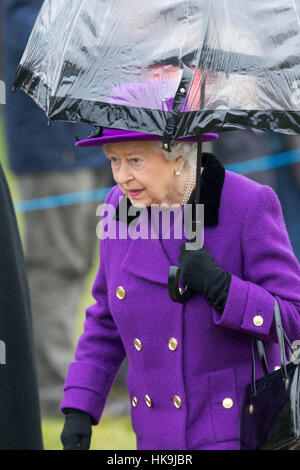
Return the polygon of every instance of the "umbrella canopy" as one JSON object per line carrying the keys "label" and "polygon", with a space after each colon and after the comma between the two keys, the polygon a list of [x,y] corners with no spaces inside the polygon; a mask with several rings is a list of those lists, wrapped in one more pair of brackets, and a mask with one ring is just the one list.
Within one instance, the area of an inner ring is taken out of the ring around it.
{"label": "umbrella canopy", "polygon": [[[114,0],[45,0],[30,37],[16,75],[15,86],[20,87],[44,109],[49,119],[91,123],[98,126],[147,132],[164,136],[166,140],[205,132],[240,129],[250,126],[255,128],[286,133],[300,133],[300,20],[300,0],[252,0],[248,3],[235,0],[154,0],[150,2]],[[172,99],[172,107],[167,106]],[[126,88],[126,97],[122,93]]]}

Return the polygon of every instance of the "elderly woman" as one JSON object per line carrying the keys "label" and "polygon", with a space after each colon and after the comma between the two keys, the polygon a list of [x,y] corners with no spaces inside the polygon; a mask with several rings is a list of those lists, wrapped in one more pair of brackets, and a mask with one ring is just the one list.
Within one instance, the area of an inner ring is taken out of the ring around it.
{"label": "elderly woman", "polygon": [[[204,204],[204,248],[187,251],[185,237],[176,238],[102,237],[100,244],[101,261],[92,292],[96,303],[87,309],[83,333],[78,342],[74,362],[69,365],[61,408],[67,417],[61,438],[65,449],[85,449],[89,447],[92,425],[98,424],[109,392],[122,361],[127,356],[129,360],[127,383],[131,406],[132,427],[137,436],[137,449],[238,449],[239,417],[244,390],[251,378],[251,336],[264,340],[269,367],[274,369],[280,362],[273,313],[276,298],[279,304],[284,328],[291,341],[300,338],[300,268],[291,248],[278,199],[272,189],[226,170],[214,155],[204,153],[200,203]],[[164,151],[159,137],[122,131],[104,131],[103,136],[78,145],[103,145],[109,159],[116,184],[108,194],[106,201],[113,209],[111,219],[122,233],[130,219],[122,220],[120,206],[124,200],[127,208],[157,205],[182,205],[193,200],[195,183],[196,143],[177,142],[171,154]],[[186,304],[174,303],[168,295],[168,274],[170,265],[180,265],[182,283],[196,292]],[[257,358],[257,378],[264,373]]]}

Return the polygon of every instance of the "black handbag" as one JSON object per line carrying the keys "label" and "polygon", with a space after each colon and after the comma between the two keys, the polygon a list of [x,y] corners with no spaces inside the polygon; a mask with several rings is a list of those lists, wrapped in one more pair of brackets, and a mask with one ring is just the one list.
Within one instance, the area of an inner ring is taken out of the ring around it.
{"label": "black handbag", "polygon": [[[263,344],[262,340],[256,340],[257,347],[264,374],[262,378],[255,380],[255,358],[254,349],[255,341],[252,337],[252,372],[251,383],[247,386],[244,394],[240,417],[239,450],[267,450],[286,449],[297,446],[300,442],[300,379],[299,348],[295,351],[282,328],[279,305],[275,299],[274,314],[280,354],[281,368],[269,373]],[[293,356],[293,360],[287,364],[284,337]]]}

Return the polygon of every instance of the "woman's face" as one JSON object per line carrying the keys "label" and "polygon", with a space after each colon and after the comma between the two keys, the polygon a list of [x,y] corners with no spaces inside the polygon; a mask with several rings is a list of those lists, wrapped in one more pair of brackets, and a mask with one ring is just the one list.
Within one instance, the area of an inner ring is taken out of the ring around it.
{"label": "woman's face", "polygon": [[170,204],[176,193],[176,180],[175,171],[181,169],[183,163],[180,158],[172,161],[167,160],[159,151],[155,149],[152,142],[147,141],[143,142],[134,141],[121,143],[109,144],[105,146],[105,152],[110,161],[114,179],[134,206],[141,207],[151,206],[153,204]]}

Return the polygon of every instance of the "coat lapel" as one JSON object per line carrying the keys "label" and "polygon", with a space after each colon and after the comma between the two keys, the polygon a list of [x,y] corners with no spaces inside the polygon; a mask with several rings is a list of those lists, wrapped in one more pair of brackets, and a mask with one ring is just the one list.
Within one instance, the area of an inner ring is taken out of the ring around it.
{"label": "coat lapel", "polygon": [[[153,208],[143,214],[147,216],[148,235],[151,235],[146,239],[138,238],[130,240],[128,251],[121,268],[143,278],[166,285],[168,284],[168,276],[170,265],[178,265],[177,259],[180,253],[179,246],[185,239],[183,235],[182,213],[182,209],[178,208],[175,212],[172,213],[171,224],[170,221],[170,211],[164,210],[165,224],[158,222],[158,218],[159,208]],[[132,229],[138,225],[143,216],[129,223]],[[175,236],[173,229],[176,221],[177,231]],[[156,233],[155,238],[152,235]]]}
{"label": "coat lapel", "polygon": [[137,276],[148,280],[154,282],[168,286],[168,275],[170,264],[169,258],[163,248],[160,240],[152,239],[132,239],[129,243],[129,247],[126,255],[121,267],[121,269],[131,273]]}

